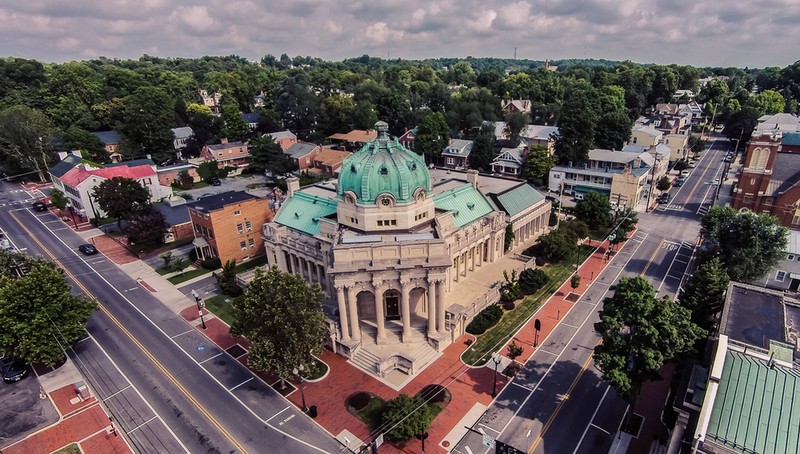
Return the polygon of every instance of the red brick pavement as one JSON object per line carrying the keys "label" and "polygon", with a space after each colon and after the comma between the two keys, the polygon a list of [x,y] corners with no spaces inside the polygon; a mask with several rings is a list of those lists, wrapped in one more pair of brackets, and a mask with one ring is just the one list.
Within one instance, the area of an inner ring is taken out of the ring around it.
{"label": "red brick pavement", "polygon": [[[460,357],[467,347],[464,342],[470,337],[463,336],[444,351],[443,355],[405,386],[401,391],[412,396],[429,384],[442,384],[451,392],[452,400],[433,422],[425,451],[431,453],[447,452],[438,445],[477,401],[488,406],[492,401],[493,369],[487,367],[469,368],[461,362]],[[345,410],[345,399],[354,393],[363,391],[370,392],[386,400],[394,398],[398,393],[371,376],[348,364],[346,359],[327,350],[322,354],[322,359],[331,368],[328,376],[320,382],[305,384],[306,405],[316,405],[319,413],[315,421],[335,436],[346,429],[362,440],[370,440],[372,435],[369,427]],[[589,241],[590,245],[599,246],[593,255],[580,265],[578,272],[582,279],[579,287],[573,290],[568,281],[542,306],[536,314],[512,339],[526,348],[520,361],[527,361],[534,352],[534,320],[539,319],[542,323],[538,342],[543,342],[560,320],[566,316],[574,304],[565,298],[572,292],[582,295],[607,264],[605,257],[608,244]],[[233,344],[232,338],[227,332],[227,326],[220,319],[213,319],[205,334],[225,348]],[[421,449],[420,442],[414,439],[401,446],[384,445],[381,452],[404,453],[418,453]],[[301,394],[295,390],[287,398],[296,405],[301,406]],[[197,319],[197,312],[189,308],[181,313],[188,320]],[[270,374],[258,373],[267,383],[274,383],[278,378]],[[648,421],[658,421],[658,415],[649,415],[654,409],[644,409]],[[502,389],[509,381],[500,374],[497,389]],[[239,360],[247,366],[246,355]],[[663,399],[659,399],[658,414]],[[500,352],[507,353],[505,346]],[[644,430],[649,430],[646,422]]]}
{"label": "red brick pavement", "polygon": [[82,401],[78,400],[73,403],[72,400],[78,396],[76,388],[72,385],[68,385],[53,391],[49,393],[51,400],[56,407],[60,415],[67,416],[96,402],[95,397],[90,397]]}
{"label": "red brick pavement", "polygon": [[[3,450],[4,454],[46,454],[54,451],[71,443],[79,441],[91,436],[109,425],[109,418],[99,404],[95,403],[83,409],[76,412],[50,427],[32,435],[19,442],[8,447]],[[97,450],[84,452],[130,452],[122,440],[100,445],[101,439],[96,439],[93,443]]]}
{"label": "red brick pavement", "polygon": [[89,438],[79,443],[83,452],[89,454],[93,453],[114,454],[126,454],[131,452],[125,442],[122,436],[111,434],[104,430]]}
{"label": "red brick pavement", "polygon": [[[117,241],[109,236],[104,234],[91,239],[91,243],[95,245],[96,248],[116,264],[125,264],[133,262],[140,259],[136,255],[132,253]],[[119,240],[124,242],[124,238]]]}

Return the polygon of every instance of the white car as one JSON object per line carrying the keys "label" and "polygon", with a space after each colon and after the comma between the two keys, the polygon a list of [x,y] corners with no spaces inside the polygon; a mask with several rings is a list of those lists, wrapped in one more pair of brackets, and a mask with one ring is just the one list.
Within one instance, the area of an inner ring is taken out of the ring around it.
{"label": "white car", "polygon": [[688,163],[688,167],[690,168],[694,168],[696,167],[696,163],[695,161],[691,161]]}
{"label": "white car", "polygon": [[714,178],[711,184],[714,185],[719,185],[720,183],[720,179],[718,178]]}
{"label": "white car", "polygon": [[690,173],[690,171],[688,170],[683,170],[682,172],[681,170],[680,176],[684,177],[688,177]]}

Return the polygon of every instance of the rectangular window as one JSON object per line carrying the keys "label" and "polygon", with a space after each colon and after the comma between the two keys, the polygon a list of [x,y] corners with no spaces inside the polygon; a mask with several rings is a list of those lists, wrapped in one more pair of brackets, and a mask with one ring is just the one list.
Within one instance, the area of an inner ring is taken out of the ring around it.
{"label": "rectangular window", "polygon": [[782,282],[784,281],[786,276],[786,272],[781,270],[778,270],[776,273],[775,277],[775,281]]}
{"label": "rectangular window", "polygon": [[382,220],[378,220],[377,222],[377,226],[382,227],[384,225],[384,221]]}
{"label": "rectangular window", "polygon": [[248,232],[251,231],[252,231],[252,224],[249,220],[245,222],[245,227]]}
{"label": "rectangular window", "polygon": [[248,244],[249,248],[253,248],[255,245],[254,239],[252,238],[251,237],[248,241]]}
{"label": "rectangular window", "polygon": [[397,225],[397,221],[394,219],[393,218],[390,222],[392,226],[396,226]]}
{"label": "rectangular window", "polygon": [[795,260],[795,255],[793,254],[788,254],[787,259],[788,260],[790,261]]}
{"label": "rectangular window", "polygon": [[237,226],[237,230],[239,234],[243,233],[243,225],[240,223],[238,223]]}
{"label": "rectangular window", "polygon": [[234,216],[238,216],[241,215],[241,211],[239,210],[235,210],[234,212]]}
{"label": "rectangular window", "polygon": [[247,248],[246,242],[245,241],[241,241],[240,244],[241,250],[246,250]]}

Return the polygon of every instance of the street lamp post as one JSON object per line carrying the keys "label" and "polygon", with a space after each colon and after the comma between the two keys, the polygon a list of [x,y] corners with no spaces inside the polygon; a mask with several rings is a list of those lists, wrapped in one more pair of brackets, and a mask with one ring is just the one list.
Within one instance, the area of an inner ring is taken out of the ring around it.
{"label": "street lamp post", "polygon": [[77,231],[78,228],[78,225],[75,216],[74,208],[71,202],[67,202],[66,206],[68,209],[71,215],[73,222]]}
{"label": "street lamp post", "polygon": [[306,404],[304,393],[304,388],[303,384],[304,382],[304,378],[301,373],[304,371],[304,367],[302,364],[292,370],[293,374],[299,377],[300,383],[301,400],[302,404],[302,410],[305,414],[309,409]]}
{"label": "street lamp post", "polygon": [[204,320],[203,311],[204,304],[201,298],[197,292],[195,291],[197,290],[192,290],[192,294],[195,299],[197,306],[199,315],[201,322],[202,329],[206,331],[207,327]]}
{"label": "street lamp post", "polygon": [[420,439],[422,444],[421,449],[421,454],[425,454],[425,439],[427,439],[429,435],[429,433],[428,432],[424,432],[416,435],[416,438]]}
{"label": "street lamp post", "polygon": [[496,397],[497,393],[497,375],[498,367],[501,361],[501,357],[497,353],[493,353],[495,354],[492,354],[492,359],[495,365],[494,370],[494,375],[493,390],[491,394],[492,398]]}

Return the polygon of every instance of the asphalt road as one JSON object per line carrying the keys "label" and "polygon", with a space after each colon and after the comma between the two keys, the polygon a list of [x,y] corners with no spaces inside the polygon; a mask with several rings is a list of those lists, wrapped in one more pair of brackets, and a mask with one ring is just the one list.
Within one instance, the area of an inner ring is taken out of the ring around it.
{"label": "asphalt road", "polygon": [[[128,416],[111,410],[119,419],[119,428],[125,432],[136,448],[142,452],[165,452],[163,446],[190,452],[339,452],[340,443],[287,402],[246,368],[210,342],[181,318],[167,309],[149,293],[102,255],[84,257],[75,250],[84,241],[50,213],[34,213],[21,202],[16,204],[8,203],[9,210],[0,217],[0,226],[9,233],[16,245],[31,254],[53,260],[63,268],[77,289],[97,299],[102,308],[90,318],[87,329],[119,368],[117,373],[105,366],[99,368],[114,376],[113,385],[105,386],[96,373],[85,373],[86,378],[100,394],[118,392],[126,386],[117,375],[123,375],[142,398]],[[99,355],[80,344],[75,347],[76,363],[88,363]]]}
{"label": "asphalt road", "polygon": [[593,349],[600,340],[593,327],[610,287],[621,277],[643,276],[654,286],[659,294],[674,297],[687,278],[699,236],[699,219],[714,203],[718,188],[713,179],[722,177],[723,158],[728,148],[727,140],[717,140],[702,156],[682,187],[671,189],[673,200],[649,213],[640,213],[638,230],[600,275],[595,277],[591,286],[562,320],[540,320],[544,324],[558,325],[542,342],[520,373],[498,396],[496,400],[452,451],[459,454],[473,454],[495,452],[495,447],[485,447],[482,434],[505,443],[521,452],[532,453],[607,453],[620,426],[628,406],[601,377],[592,360]]}

